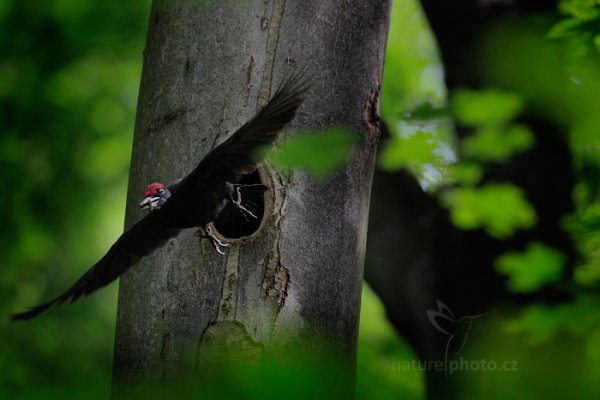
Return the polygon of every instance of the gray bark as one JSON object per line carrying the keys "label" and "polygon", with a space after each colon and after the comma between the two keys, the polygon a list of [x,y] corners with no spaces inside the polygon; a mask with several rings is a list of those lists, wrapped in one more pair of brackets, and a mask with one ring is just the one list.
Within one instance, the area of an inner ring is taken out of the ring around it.
{"label": "gray bark", "polygon": [[170,182],[187,174],[208,151],[228,137],[266,102],[279,83],[297,67],[307,67],[313,86],[286,135],[298,130],[343,125],[360,137],[359,144],[346,166],[325,182],[297,170],[288,176],[266,167],[261,171],[262,180],[272,188],[267,194],[265,214],[259,232],[231,243],[225,256],[218,255],[206,240],[197,239],[194,230],[187,230],[124,275],[120,283],[114,363],[114,397],[154,384],[206,373],[208,348],[215,343],[225,343],[233,352],[240,347],[263,356],[272,342],[319,346],[325,336],[341,362],[341,380],[332,384],[341,399],[353,396],[354,359],[357,335],[369,196],[378,132],[378,100],[391,1],[385,0],[333,0],[153,1],[139,99],[127,205],[126,227],[143,217],[136,204],[145,185],[153,181]]}

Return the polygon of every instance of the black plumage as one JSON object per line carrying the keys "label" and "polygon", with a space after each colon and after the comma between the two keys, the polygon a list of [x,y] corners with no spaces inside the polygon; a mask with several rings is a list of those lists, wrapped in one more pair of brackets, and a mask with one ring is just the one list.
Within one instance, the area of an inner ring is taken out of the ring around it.
{"label": "black plumage", "polygon": [[[104,256],[63,294],[48,302],[21,313],[11,315],[13,321],[30,319],[52,307],[68,301],[72,302],[91,293],[115,280],[143,257],[165,244],[171,238],[175,237],[184,228],[200,227],[207,231],[207,226],[218,217],[223,208],[235,206],[236,184],[245,174],[254,172],[259,161],[258,149],[271,144],[276,140],[279,134],[293,118],[298,108],[302,103],[308,86],[300,73],[296,73],[282,84],[268,103],[257,115],[237,130],[231,137],[208,153],[188,176],[167,187],[161,184],[151,184],[152,192],[146,193],[146,199],[155,201],[150,208],[152,211],[130,229],[123,233]],[[211,239],[217,250],[222,243],[208,231],[207,238]],[[239,203],[240,210],[245,210]]]}

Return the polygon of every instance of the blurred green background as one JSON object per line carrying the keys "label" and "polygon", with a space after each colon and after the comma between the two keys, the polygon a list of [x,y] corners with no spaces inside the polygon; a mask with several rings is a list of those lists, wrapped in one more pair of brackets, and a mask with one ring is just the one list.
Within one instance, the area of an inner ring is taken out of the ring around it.
{"label": "blurred green background", "polygon": [[[3,228],[0,232],[0,254],[4,255],[0,277],[0,315],[6,315],[55,296],[98,259],[122,231],[135,108],[150,1],[0,0],[0,212]],[[447,96],[435,41],[415,0],[395,0],[389,40],[381,112],[395,136],[385,148],[379,164],[388,170],[410,168],[430,191],[450,181],[458,188],[441,202],[451,210],[455,223],[462,228],[484,227],[491,235],[510,235],[515,228],[535,224],[519,194],[509,187],[474,190],[480,172],[477,165],[457,163],[449,118],[473,124],[480,132],[462,151],[486,155],[487,159],[501,160],[529,146],[527,131],[515,130],[512,122],[524,99],[553,112],[561,122],[568,122],[578,182],[574,195],[578,210],[568,223],[582,255],[575,283],[593,291],[600,280],[600,206],[598,201],[599,139],[595,128],[600,125],[600,76],[596,51],[599,36],[586,23],[598,19],[598,2],[563,1],[564,22],[547,37],[520,25],[498,26],[490,34],[490,40],[513,39],[504,59],[515,60],[509,65],[489,64],[490,81],[503,82],[504,90],[468,91]],[[0,317],[0,398],[25,399],[105,399],[109,397],[117,286],[113,284],[73,307],[63,307],[47,316],[14,325]],[[519,341],[517,347],[496,348],[497,355],[506,349],[522,355],[521,344],[537,349],[557,337],[568,336],[565,347],[545,364],[558,365],[571,353],[578,364],[578,391],[587,394],[600,364],[600,309],[595,295],[583,292],[574,303],[557,307],[533,306],[525,311],[522,318],[507,323],[491,320],[493,331],[512,334],[505,342]],[[416,358],[386,320],[384,310],[374,294],[364,287],[358,355],[357,395],[358,399],[423,398],[424,376],[416,369],[401,372],[391,367],[397,362]],[[521,257],[507,258],[499,269],[532,291],[549,276],[520,268],[542,260],[554,260],[551,250],[534,248]],[[521,398],[527,398],[545,385],[542,364],[539,371],[524,371],[519,377],[489,373],[481,379],[520,385]],[[496,215],[491,211],[498,200],[515,213]],[[577,85],[562,90],[564,70]],[[561,47],[566,55],[558,66],[552,55]],[[572,353],[571,343],[578,343],[580,353]],[[528,389],[527,380],[540,375]],[[418,113],[426,122],[413,122]]]}
{"label": "blurred green background", "polygon": [[28,399],[89,398],[108,399],[114,337],[117,285],[112,285],[91,298],[82,301],[82,307],[66,307],[51,318],[40,318],[25,324],[10,324],[6,321],[9,313],[46,300],[62,291],[104,254],[123,229],[125,198],[135,110],[150,1],[110,1],[92,2],[76,0],[36,1],[0,0],[0,190],[0,214],[3,227],[0,231],[0,252],[3,256],[0,286],[0,398]]}

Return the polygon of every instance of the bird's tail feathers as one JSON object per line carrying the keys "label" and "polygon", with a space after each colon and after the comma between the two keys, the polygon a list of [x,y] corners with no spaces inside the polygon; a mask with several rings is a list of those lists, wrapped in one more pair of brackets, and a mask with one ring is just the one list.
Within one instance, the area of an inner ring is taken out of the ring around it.
{"label": "bird's tail feathers", "polygon": [[10,316],[10,321],[18,321],[27,320],[32,318],[48,310],[65,302],[72,294],[70,290],[58,297],[46,303],[33,307],[29,310],[24,312],[19,313],[15,313]]}
{"label": "bird's tail feathers", "polygon": [[88,294],[85,289],[86,285],[94,277],[95,265],[82,276],[64,293],[50,301],[40,305],[33,307],[29,310],[24,312],[12,314],[9,319],[12,321],[21,321],[30,319],[54,307],[62,304],[70,299],[71,303],[83,296]]}

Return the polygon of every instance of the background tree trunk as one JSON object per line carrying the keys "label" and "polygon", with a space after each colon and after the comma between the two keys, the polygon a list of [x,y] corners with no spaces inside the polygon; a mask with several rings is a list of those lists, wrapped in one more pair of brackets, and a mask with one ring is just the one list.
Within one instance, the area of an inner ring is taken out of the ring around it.
{"label": "background tree trunk", "polygon": [[388,0],[308,0],[289,3],[284,0],[211,1],[155,0],[152,8],[139,99],[125,224],[129,227],[143,215],[137,205],[144,186],[153,181],[171,182],[187,174],[203,156],[247,120],[269,99],[275,87],[297,67],[307,67],[313,85],[290,130],[323,128],[342,124],[360,137],[359,144],[346,166],[325,182],[299,171],[287,176],[264,168],[260,177],[272,190],[266,194],[265,215],[258,232],[231,243],[224,256],[218,255],[207,241],[197,239],[194,230],[187,230],[121,277],[114,362],[113,396],[125,396],[153,385],[208,372],[211,344],[225,344],[226,357],[234,357],[240,348],[262,357],[273,341],[316,346],[326,337],[339,358],[342,379],[331,383],[340,399],[353,396],[353,379],[369,196],[378,132],[378,102],[390,6]]}
{"label": "background tree trunk", "polygon": [[[573,210],[572,193],[574,182],[571,157],[562,126],[557,125],[550,115],[535,113],[536,109],[528,102],[520,119],[535,133],[536,143],[532,149],[514,156],[504,164],[487,166],[483,182],[509,182],[521,188],[536,211],[538,219],[536,227],[519,232],[509,239],[501,240],[490,237],[483,230],[465,231],[453,225],[445,208],[441,207],[433,195],[424,192],[416,178],[406,171],[394,172],[376,171],[374,179],[365,278],[384,303],[389,320],[411,345],[422,361],[442,361],[448,339],[431,323],[426,311],[437,309],[436,300],[442,300],[457,317],[485,313],[509,304],[521,304],[535,300],[553,301],[564,298],[563,293],[541,292],[537,297],[517,295],[506,290],[506,277],[495,270],[494,263],[498,256],[509,251],[523,251],[528,242],[539,241],[560,250],[567,256],[568,266],[572,267],[574,256],[573,246],[560,221]],[[446,85],[450,91],[464,87],[476,89],[488,86],[502,88],[502,84],[486,78],[485,64],[481,62],[482,49],[487,49],[497,62],[502,61],[503,53],[486,42],[486,32],[495,25],[510,18],[523,21],[534,13],[554,12],[557,2],[549,0],[498,1],[470,0],[458,2],[422,0],[422,5],[439,45],[444,64]],[[452,374],[431,369],[425,371],[427,399],[485,398],[495,394],[494,387],[479,386],[478,375],[460,371]],[[471,336],[485,337],[486,332],[482,329]],[[459,129],[457,141],[465,134]]]}

